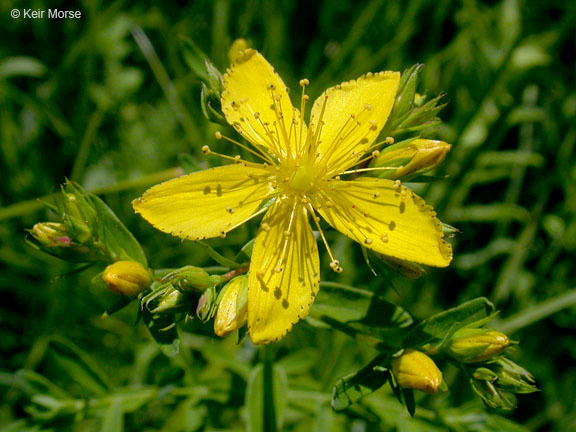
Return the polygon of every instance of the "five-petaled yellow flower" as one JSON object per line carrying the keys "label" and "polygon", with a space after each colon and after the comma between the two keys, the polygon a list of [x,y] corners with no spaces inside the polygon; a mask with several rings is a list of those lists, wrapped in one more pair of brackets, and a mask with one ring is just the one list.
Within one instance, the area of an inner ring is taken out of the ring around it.
{"label": "five-petaled yellow flower", "polygon": [[[260,157],[264,163],[253,163],[230,157],[236,163],[194,173],[154,186],[133,203],[135,210],[158,229],[185,239],[195,240],[222,236],[253,217],[266,212],[257,235],[251,259],[248,290],[248,328],[253,343],[268,343],[282,338],[298,320],[306,316],[319,289],[319,255],[309,216],[317,227],[324,243],[328,246],[319,224],[321,216],[334,228],[366,247],[385,255],[438,267],[447,266],[453,257],[450,245],[444,242],[441,226],[432,208],[400,182],[370,177],[342,180],[340,176],[350,173],[350,169],[369,158],[376,145],[375,141],[386,122],[394,102],[400,77],[398,72],[370,73],[357,79],[328,89],[313,104],[308,126],[303,119],[307,97],[304,90],[309,80],[301,80],[302,94],[300,111],[293,107],[285,84],[261,54],[253,50],[246,50],[224,76],[224,91],[222,95],[222,109],[227,120],[253,147],[246,149]],[[342,271],[338,262],[327,247],[333,271]],[[205,145],[204,153],[211,152]]]}

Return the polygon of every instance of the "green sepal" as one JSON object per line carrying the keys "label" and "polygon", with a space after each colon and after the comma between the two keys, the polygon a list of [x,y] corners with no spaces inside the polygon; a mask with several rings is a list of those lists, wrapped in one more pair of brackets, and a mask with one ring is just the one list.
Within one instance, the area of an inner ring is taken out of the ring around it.
{"label": "green sepal", "polygon": [[494,305],[485,298],[481,297],[465,303],[459,306],[442,312],[423,321],[413,328],[404,341],[403,347],[418,347],[427,344],[436,344],[445,339],[447,333],[478,322],[484,322],[492,317],[494,312]]}

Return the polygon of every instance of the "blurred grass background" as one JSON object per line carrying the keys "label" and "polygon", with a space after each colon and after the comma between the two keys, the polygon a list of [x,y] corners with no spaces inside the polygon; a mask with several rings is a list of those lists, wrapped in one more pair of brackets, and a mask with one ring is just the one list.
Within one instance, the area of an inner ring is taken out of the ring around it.
{"label": "blurred grass background", "polygon": [[[25,228],[50,217],[36,199],[56,191],[66,176],[98,192],[142,242],[152,266],[214,265],[201,247],[157,232],[132,213],[130,202],[148,186],[175,175],[177,166],[189,170],[215,162],[200,155],[204,143],[225,151],[225,144],[214,139],[215,126],[203,118],[199,104],[200,82],[183,60],[181,37],[191,38],[223,71],[228,64],[227,51],[234,38],[245,37],[269,59],[292,89],[302,77],[310,78],[312,98],[327,87],[375,70],[403,70],[416,63],[424,63],[421,91],[434,95],[445,92],[448,105],[441,115],[445,122],[435,135],[454,145],[443,168],[436,172],[448,179],[414,188],[435,206],[441,220],[459,228],[453,264],[447,270],[432,270],[417,283],[369,277],[357,246],[332,232],[329,239],[346,270],[337,281],[386,292],[386,297],[421,318],[478,296],[487,296],[502,312],[494,325],[521,342],[515,358],[535,375],[543,392],[519,397],[518,409],[505,415],[516,424],[492,417],[452,369],[444,369],[450,393],[420,398],[416,421],[408,418],[400,405],[383,389],[344,414],[333,414],[328,403],[333,382],[363,365],[374,354],[342,335],[315,329],[302,322],[275,351],[284,372],[277,387],[284,390],[280,407],[285,429],[301,431],[444,430],[518,430],[567,431],[576,429],[576,274],[573,267],[576,248],[576,137],[575,44],[576,2],[412,0],[400,2],[336,0],[315,2],[247,0],[223,0],[186,2],[4,1],[0,1],[0,251],[0,429],[13,431],[118,430],[152,431],[241,430],[253,407],[244,408],[244,395],[255,353],[249,343],[236,348],[232,338],[214,342],[209,330],[196,322],[186,325],[183,354],[172,361],[162,356],[141,326],[133,326],[135,309],[105,320],[98,317],[114,299],[102,287],[89,284],[101,268],[67,275],[74,267],[35,251],[24,243]],[[82,10],[81,20],[11,19],[11,8]],[[211,245],[231,256],[255,233],[256,224],[249,224]],[[55,390],[50,385],[64,389],[71,404],[56,407],[37,397]],[[87,400],[100,401],[89,409],[81,403]],[[324,266],[324,277],[334,279]]]}

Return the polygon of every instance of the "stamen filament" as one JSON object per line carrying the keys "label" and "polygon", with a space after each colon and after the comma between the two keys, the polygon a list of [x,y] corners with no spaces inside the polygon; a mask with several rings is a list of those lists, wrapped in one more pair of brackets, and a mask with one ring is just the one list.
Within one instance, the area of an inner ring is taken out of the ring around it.
{"label": "stamen filament", "polygon": [[339,266],[339,261],[335,259],[335,258],[327,241],[322,229],[320,225],[320,219],[317,215],[311,203],[307,203],[310,210],[312,218],[313,219],[321,237],[324,244],[331,260],[330,267],[337,273],[342,273],[343,269]]}
{"label": "stamen filament", "polygon": [[237,141],[226,136],[222,134],[218,130],[215,134],[215,135],[217,139],[224,139],[238,146],[251,153],[257,157],[271,164],[274,164],[274,161],[266,154],[259,149],[260,148],[254,147],[259,151],[257,152],[255,151]]}

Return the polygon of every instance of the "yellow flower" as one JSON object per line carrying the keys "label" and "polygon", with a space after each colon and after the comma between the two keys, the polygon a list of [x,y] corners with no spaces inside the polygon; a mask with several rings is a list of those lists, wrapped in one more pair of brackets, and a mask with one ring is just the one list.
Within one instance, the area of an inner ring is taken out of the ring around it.
{"label": "yellow flower", "polygon": [[[356,171],[350,169],[371,157],[365,158],[379,143],[374,143],[387,120],[394,102],[400,76],[397,72],[371,73],[327,90],[313,103],[309,125],[304,120],[307,79],[301,80],[302,92],[300,110],[293,107],[285,84],[261,54],[253,50],[246,50],[224,76],[224,91],[222,95],[222,109],[228,122],[251,144],[251,148],[226,138],[262,159],[263,163],[245,162],[238,157],[220,156],[233,160],[235,164],[210,169],[181,177],[153,187],[133,203],[134,209],[158,229],[185,239],[196,240],[221,236],[254,217],[265,212],[252,253],[248,285],[248,327],[253,343],[268,343],[282,338],[298,320],[307,315],[319,287],[319,256],[309,217],[313,220],[328,250],[332,269],[340,273],[342,269],[330,250],[320,227],[320,215],[333,227],[368,248],[393,257],[439,267],[448,266],[452,256],[451,247],[443,241],[441,226],[432,208],[419,197],[396,181],[374,178],[344,180],[339,177]],[[204,145],[205,154],[211,150]]]}

